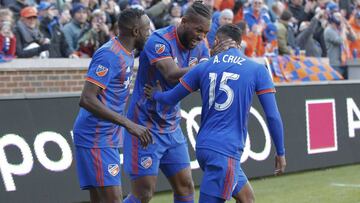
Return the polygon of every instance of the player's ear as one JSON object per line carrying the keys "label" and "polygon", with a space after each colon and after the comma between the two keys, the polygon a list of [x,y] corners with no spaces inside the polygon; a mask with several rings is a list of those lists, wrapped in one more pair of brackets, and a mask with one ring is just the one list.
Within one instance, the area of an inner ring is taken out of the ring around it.
{"label": "player's ear", "polygon": [[217,36],[215,36],[214,46],[216,46],[218,44],[219,40]]}
{"label": "player's ear", "polygon": [[132,34],[134,37],[138,37],[140,34],[140,30],[138,26],[135,26],[132,30]]}

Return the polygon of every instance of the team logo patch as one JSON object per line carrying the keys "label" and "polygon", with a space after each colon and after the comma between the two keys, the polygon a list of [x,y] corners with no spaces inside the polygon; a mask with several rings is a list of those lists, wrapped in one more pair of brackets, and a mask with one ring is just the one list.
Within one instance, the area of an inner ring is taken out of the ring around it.
{"label": "team logo patch", "polygon": [[105,67],[101,65],[98,65],[97,69],[96,67],[96,75],[100,77],[102,77],[106,75],[108,71],[108,68]]}
{"label": "team logo patch", "polygon": [[165,45],[163,44],[156,44],[155,46],[155,50],[157,54],[160,54],[164,52],[165,50]]}
{"label": "team logo patch", "polygon": [[119,173],[120,169],[118,164],[109,164],[108,167],[108,172],[113,176],[115,176]]}
{"label": "team logo patch", "polygon": [[142,157],[141,160],[141,165],[146,169],[148,169],[152,164],[152,158],[148,156],[144,157]]}
{"label": "team logo patch", "polygon": [[198,61],[197,57],[190,57],[189,63],[189,67],[191,67],[197,64],[198,62]]}

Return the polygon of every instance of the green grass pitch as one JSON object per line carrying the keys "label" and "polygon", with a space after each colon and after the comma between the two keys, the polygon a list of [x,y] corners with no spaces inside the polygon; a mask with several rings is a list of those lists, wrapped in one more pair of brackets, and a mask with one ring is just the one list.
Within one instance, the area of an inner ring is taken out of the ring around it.
{"label": "green grass pitch", "polygon": [[[279,177],[270,177],[252,180],[249,181],[252,185],[255,192],[256,203],[336,203],[360,203],[360,164],[355,165],[346,166],[299,173],[289,174]],[[161,193],[156,193],[150,203],[173,203],[172,193],[168,192],[163,192]],[[198,202],[199,192],[199,187],[196,190],[195,202]],[[227,202],[236,203],[232,200]]]}

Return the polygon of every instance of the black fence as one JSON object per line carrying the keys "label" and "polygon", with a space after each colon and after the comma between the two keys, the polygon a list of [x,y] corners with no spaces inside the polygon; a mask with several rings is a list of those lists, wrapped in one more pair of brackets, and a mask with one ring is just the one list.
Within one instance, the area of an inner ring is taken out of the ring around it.
{"label": "black fence", "polygon": [[[0,188],[0,202],[78,202],[89,200],[88,193],[79,189],[76,173],[73,153],[72,130],[73,123],[78,111],[78,96],[68,97],[8,99],[0,99],[0,171],[1,175]],[[288,165],[287,172],[294,172],[354,163],[360,163],[360,96],[359,92],[360,83],[337,83],[277,87],[277,100],[284,124],[286,153]],[[248,142],[242,158],[242,167],[249,178],[273,175],[274,166],[274,155],[275,151],[266,124],[266,120],[258,101],[255,97],[249,120],[249,133]],[[192,160],[193,176],[196,185],[200,184],[201,174],[194,156],[195,135],[200,123],[200,97],[198,93],[194,93],[186,98],[182,103],[182,125],[184,133],[189,137],[189,152]],[[161,173],[158,182],[158,191],[169,190],[169,185]],[[123,175],[123,189],[125,195],[129,190],[129,180]]]}

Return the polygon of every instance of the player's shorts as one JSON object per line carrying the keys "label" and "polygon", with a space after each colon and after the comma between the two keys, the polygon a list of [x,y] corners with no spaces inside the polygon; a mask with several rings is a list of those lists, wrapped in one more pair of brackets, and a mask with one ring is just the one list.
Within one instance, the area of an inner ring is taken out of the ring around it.
{"label": "player's shorts", "polygon": [[87,189],[96,187],[109,186],[121,186],[120,160],[119,149],[117,148],[87,148],[75,146],[75,150],[78,176],[81,189]]}
{"label": "player's shorts", "polygon": [[200,191],[208,195],[218,197],[227,200],[229,200],[235,192],[235,189],[240,190],[248,181],[246,176],[243,172],[240,166],[240,161],[219,153],[211,150],[205,149],[196,149],[196,156],[199,164],[204,173],[203,174],[203,178],[200,187]]}
{"label": "player's shorts", "polygon": [[[183,136],[181,131],[179,127],[179,130],[169,134],[152,134],[155,142],[154,144],[151,144],[145,149],[142,147],[137,137],[130,135],[126,130],[124,137],[124,170],[130,177],[132,181],[140,177],[145,176],[157,176],[160,168],[166,177],[170,177],[174,175],[185,168],[190,167],[190,158],[188,152],[188,148],[186,140]],[[181,135],[183,138],[180,139]]]}

